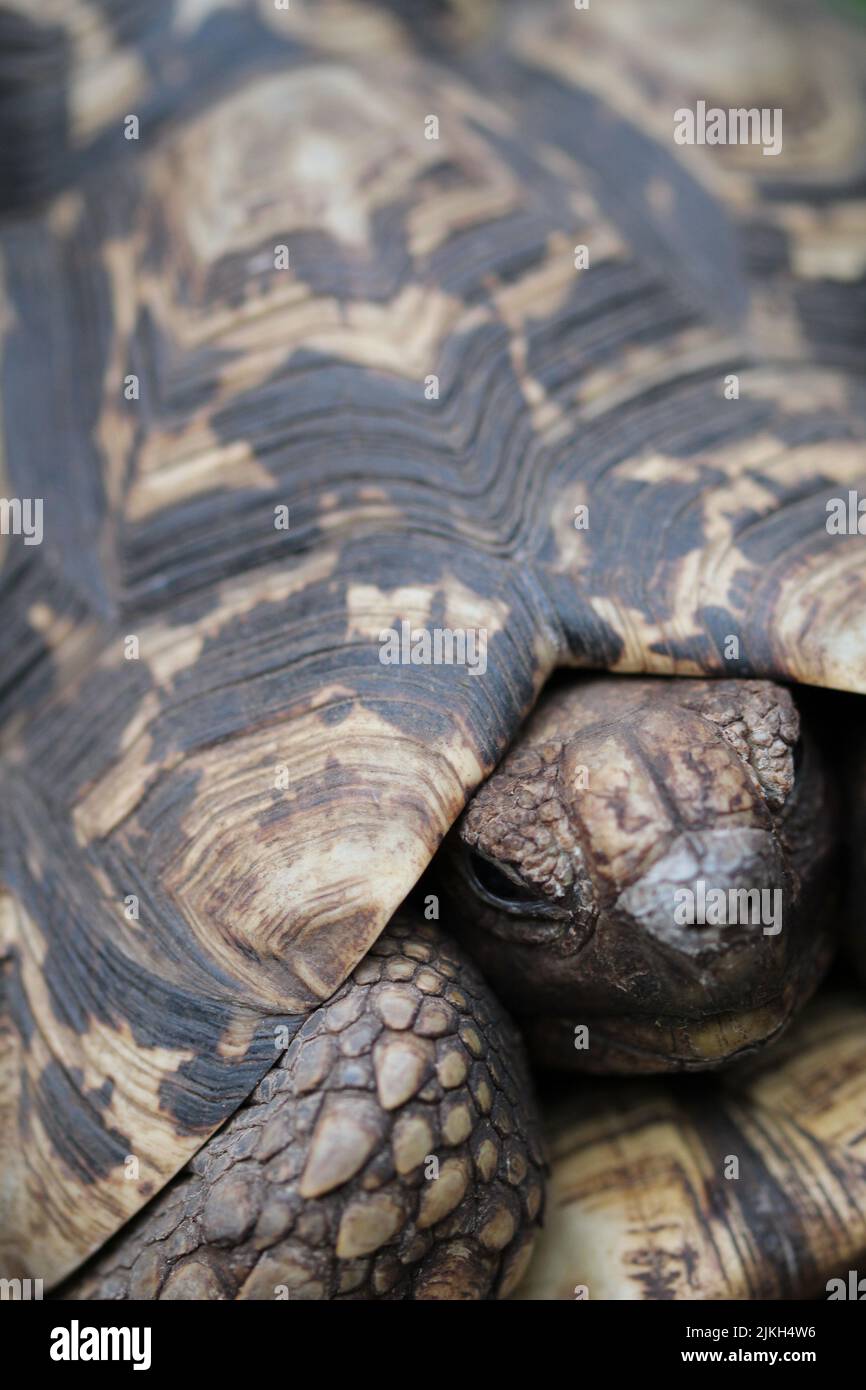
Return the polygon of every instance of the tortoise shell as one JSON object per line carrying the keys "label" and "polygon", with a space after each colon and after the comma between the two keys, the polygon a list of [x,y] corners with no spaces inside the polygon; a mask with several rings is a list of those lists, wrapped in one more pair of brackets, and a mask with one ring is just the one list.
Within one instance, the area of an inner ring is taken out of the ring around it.
{"label": "tortoise shell", "polygon": [[[4,498],[40,499],[45,536],[4,536],[2,738],[3,1059],[0,1068],[4,1269],[58,1281],[156,1193],[247,1096],[311,1009],[338,989],[416,881],[472,791],[495,765],[555,667],[634,673],[761,676],[866,692],[865,574],[856,498],[866,496],[866,345],[853,329],[863,305],[862,45],[830,19],[783,12],[793,37],[767,49],[748,7],[700,8],[715,37],[694,69],[695,34],[672,15],[670,43],[647,45],[645,7],[633,0],[594,9],[322,4],[276,7],[218,0],[35,19],[3,13],[12,55],[32,59],[15,101],[0,102],[10,176],[2,225]],[[792,111],[778,159],[750,147],[679,146],[671,114],[702,96],[738,103]],[[830,508],[852,498],[854,527],[829,528]],[[729,57],[751,52],[746,78]]]}

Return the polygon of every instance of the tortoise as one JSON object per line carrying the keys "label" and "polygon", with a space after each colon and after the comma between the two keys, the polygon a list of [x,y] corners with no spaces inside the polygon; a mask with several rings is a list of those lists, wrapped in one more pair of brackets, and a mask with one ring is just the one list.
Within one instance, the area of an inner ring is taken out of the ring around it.
{"label": "tortoise", "polygon": [[[2,644],[2,1276],[39,1279],[69,1297],[490,1297],[518,1290],[542,1211],[544,1157],[522,1047],[501,998],[539,1063],[619,1072],[688,1071],[735,1062],[776,1038],[828,968],[837,915],[838,792],[786,686],[820,686],[866,693],[865,579],[857,497],[866,493],[861,170],[857,162],[865,46],[857,30],[805,7],[706,14],[720,43],[706,51],[676,4],[659,10],[665,43],[647,43],[647,9],[622,0],[590,15],[553,6],[330,5],[202,3],[3,10],[15,78],[0,85],[7,182],[2,208],[5,531]],[[744,102],[743,76],[725,59],[733,38],[754,53],[747,100],[791,113],[781,155],[677,146],[670,115],[701,96]],[[679,931],[663,900],[707,873],[735,890],[783,892],[783,930]],[[772,46],[751,46],[753,24],[770,27]],[[563,667],[611,674],[565,679]],[[682,67],[704,50],[716,66]]]}

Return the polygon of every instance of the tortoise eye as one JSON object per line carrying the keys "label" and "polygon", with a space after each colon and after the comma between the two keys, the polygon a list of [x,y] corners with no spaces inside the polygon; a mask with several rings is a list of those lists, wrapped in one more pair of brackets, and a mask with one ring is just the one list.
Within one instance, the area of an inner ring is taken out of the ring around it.
{"label": "tortoise eye", "polygon": [[470,877],[474,885],[484,897],[498,906],[513,909],[547,907],[546,902],[537,891],[515,881],[495,864],[476,852],[469,850],[466,855]]}

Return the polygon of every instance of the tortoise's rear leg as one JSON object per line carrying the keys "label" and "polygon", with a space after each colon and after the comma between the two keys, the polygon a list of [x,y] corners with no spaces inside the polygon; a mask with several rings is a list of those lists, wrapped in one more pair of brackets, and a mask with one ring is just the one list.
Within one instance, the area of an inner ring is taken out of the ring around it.
{"label": "tortoise's rear leg", "polygon": [[543,1163],[530,1087],[518,1035],[478,973],[437,928],[400,914],[334,998],[314,1013],[248,1102],[135,1221],[58,1292],[61,1297],[127,1299],[378,1299],[477,1299],[506,1295],[515,1287],[528,1261],[543,1200]]}

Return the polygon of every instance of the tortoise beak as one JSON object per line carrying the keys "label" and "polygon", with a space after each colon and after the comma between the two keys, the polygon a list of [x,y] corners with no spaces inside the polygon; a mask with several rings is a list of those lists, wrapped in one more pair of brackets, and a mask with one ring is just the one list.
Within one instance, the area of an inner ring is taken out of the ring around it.
{"label": "tortoise beak", "polygon": [[684,964],[691,963],[699,970],[734,949],[741,954],[746,947],[758,967],[762,956],[769,963],[768,938],[778,938],[785,928],[785,907],[791,903],[794,885],[776,836],[767,830],[737,827],[681,834],[635,883],[619,895],[612,915],[632,922],[636,928],[651,935],[661,946],[683,957]]}

